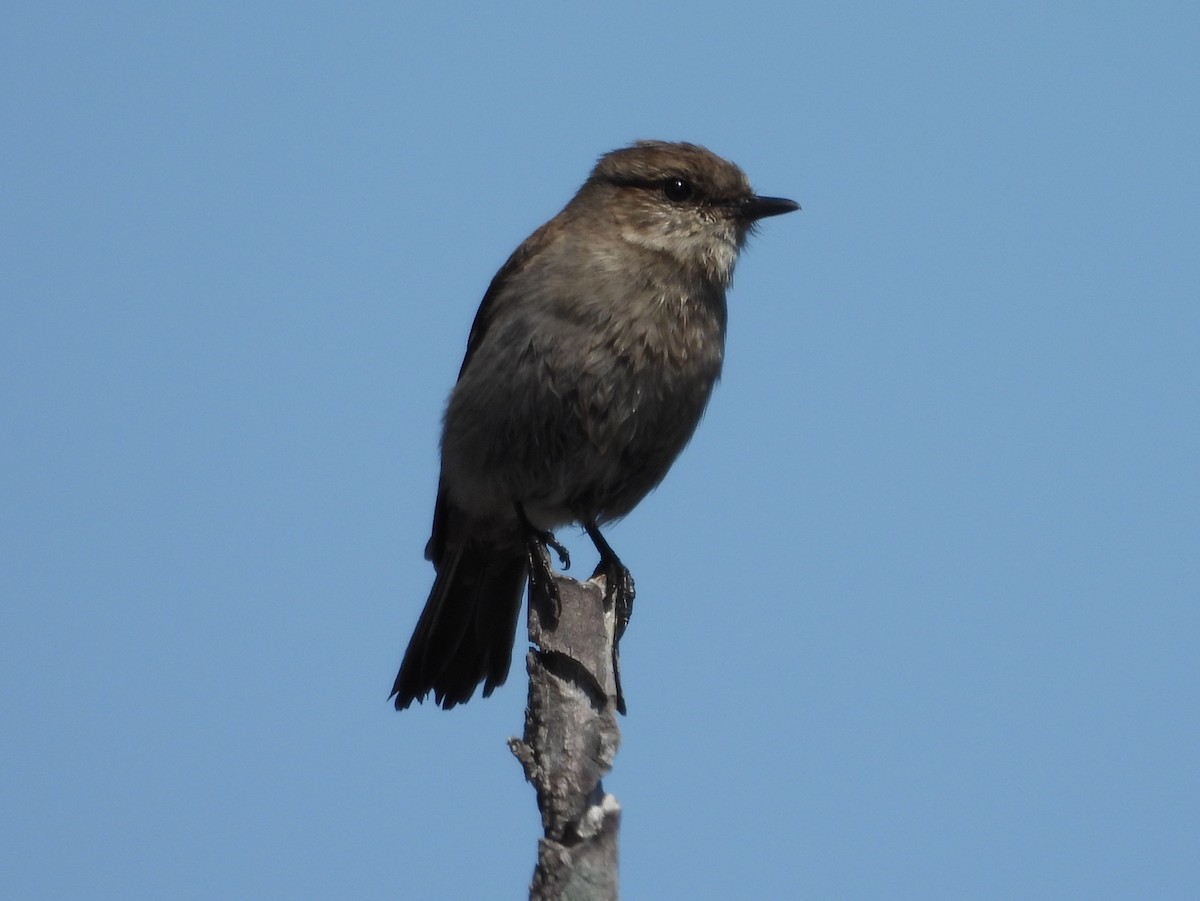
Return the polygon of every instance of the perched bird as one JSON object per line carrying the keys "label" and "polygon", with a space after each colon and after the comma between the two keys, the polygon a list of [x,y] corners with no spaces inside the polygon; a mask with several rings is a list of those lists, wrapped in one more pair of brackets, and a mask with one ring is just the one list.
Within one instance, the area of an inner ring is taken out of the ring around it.
{"label": "perched bird", "polygon": [[556,549],[564,566],[569,560],[551,530],[570,523],[580,523],[598,549],[609,598],[618,605],[618,637],[629,617],[634,580],[598,530],[600,525],[626,516],[660,481],[691,438],[722,369],[727,316],[725,296],[739,251],[758,220],[799,209],[792,200],[756,195],[739,167],[694,144],[644,141],[604,155],[566,208],[523,242],[494,277],[473,322],[462,367],[444,415],[441,479],[426,554],[437,574],[392,689],[398,711],[431,693],[446,710],[468,700],[480,683],[485,697],[506,680],[527,578],[553,591],[546,546]]}

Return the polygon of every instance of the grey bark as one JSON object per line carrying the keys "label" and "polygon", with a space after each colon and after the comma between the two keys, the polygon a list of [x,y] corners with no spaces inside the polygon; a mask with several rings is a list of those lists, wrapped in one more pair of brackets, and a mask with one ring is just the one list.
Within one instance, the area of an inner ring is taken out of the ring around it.
{"label": "grey bark", "polygon": [[530,682],[523,740],[510,739],[509,745],[536,791],[544,834],[539,843],[537,863],[530,891],[531,901],[617,899],[620,807],[614,796],[605,793],[601,780],[611,769],[620,741],[616,718],[617,673],[613,672],[614,612],[605,608],[603,580],[583,582],[555,575],[560,601],[557,611],[544,586],[531,585],[528,624],[531,647],[526,659]]}

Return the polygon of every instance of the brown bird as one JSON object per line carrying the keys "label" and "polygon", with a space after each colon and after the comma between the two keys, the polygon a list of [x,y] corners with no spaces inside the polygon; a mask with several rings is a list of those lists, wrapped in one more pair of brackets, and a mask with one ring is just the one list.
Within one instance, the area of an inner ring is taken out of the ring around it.
{"label": "brown bird", "polygon": [[643,141],[603,156],[566,208],[526,239],[493,278],[474,320],[459,377],[443,419],[441,476],[427,555],[437,574],[392,688],[397,710],[432,694],[446,710],[468,700],[481,682],[485,697],[506,680],[527,578],[554,592],[545,547],[555,548],[564,567],[570,562],[551,530],[570,523],[581,523],[601,556],[595,573],[605,575],[609,600],[617,605],[618,639],[627,622],[634,595],[632,578],[598,528],[626,515],[662,480],[698,425],[722,367],[727,318],[725,297],[739,252],[757,220],[799,209],[792,200],[756,195],[739,167],[694,144]]}

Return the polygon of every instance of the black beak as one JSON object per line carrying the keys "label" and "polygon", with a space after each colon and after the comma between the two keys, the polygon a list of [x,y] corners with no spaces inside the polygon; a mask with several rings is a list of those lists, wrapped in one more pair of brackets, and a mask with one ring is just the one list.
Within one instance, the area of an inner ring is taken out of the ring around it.
{"label": "black beak", "polygon": [[763,218],[779,215],[800,209],[799,204],[789,199],[772,197],[752,196],[740,203],[740,216],[748,221],[753,222]]}

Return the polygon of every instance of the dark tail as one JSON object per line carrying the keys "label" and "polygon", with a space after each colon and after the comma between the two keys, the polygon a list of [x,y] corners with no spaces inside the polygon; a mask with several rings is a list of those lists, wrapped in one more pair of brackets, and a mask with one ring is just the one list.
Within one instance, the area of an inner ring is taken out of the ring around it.
{"label": "dark tail", "polygon": [[497,547],[468,541],[442,555],[434,586],[411,638],[393,688],[396,710],[407,708],[414,700],[421,702],[431,690],[437,703],[447,710],[470,699],[479,683],[483,683],[484,698],[507,679],[527,574],[526,556],[523,547]]}

